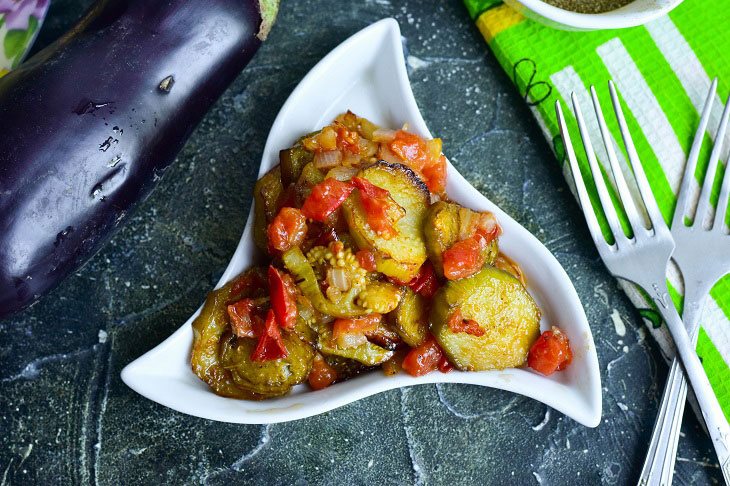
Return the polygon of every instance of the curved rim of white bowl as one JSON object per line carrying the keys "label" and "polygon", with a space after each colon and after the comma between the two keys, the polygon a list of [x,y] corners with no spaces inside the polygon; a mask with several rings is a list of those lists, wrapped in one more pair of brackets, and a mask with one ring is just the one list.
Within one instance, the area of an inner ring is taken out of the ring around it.
{"label": "curved rim of white bowl", "polygon": [[[672,0],[664,5],[657,4],[655,0],[637,0],[620,8],[606,12],[596,14],[582,13],[566,10],[547,3],[542,0],[514,0],[530,10],[544,18],[566,26],[578,29],[595,30],[602,30],[628,28],[645,24],[669,12],[685,0]],[[653,7],[638,11],[634,10],[631,6],[640,1],[647,4],[653,4]]]}
{"label": "curved rim of white bowl", "polygon": [[[452,199],[480,210],[493,210],[505,230],[502,240],[505,248],[531,256],[525,264],[536,285],[528,287],[543,310],[543,323],[548,326],[545,316],[551,316],[551,323],[565,322],[563,328],[575,342],[573,366],[548,378],[525,368],[472,372],[433,373],[418,378],[402,373],[390,378],[381,373],[368,373],[319,391],[312,391],[305,385],[298,385],[287,395],[257,402],[220,397],[192,373],[190,362],[190,348],[193,336],[191,324],[201,309],[162,343],[122,369],[122,379],[131,388],[147,398],[184,413],[204,418],[228,422],[257,424],[283,422],[317,415],[368,396],[395,388],[428,383],[466,383],[507,390],[538,400],[587,426],[594,427],[600,422],[602,402],[597,355],[590,328],[578,296],[568,276],[555,258],[535,237],[475,189],[449,163],[448,167],[447,192]],[[345,107],[370,111],[398,126],[407,121],[416,134],[431,137],[415,101],[406,72],[399,27],[394,19],[383,19],[359,31],[333,50],[306,75],[285,102],[271,128],[264,150],[259,175],[267,171],[277,163],[279,150],[290,145],[300,133],[311,132]],[[219,282],[217,288],[253,263],[252,207],[240,242]],[[341,65],[348,62],[361,67],[334,78],[332,73],[342,73]],[[332,83],[328,90],[322,83]]]}

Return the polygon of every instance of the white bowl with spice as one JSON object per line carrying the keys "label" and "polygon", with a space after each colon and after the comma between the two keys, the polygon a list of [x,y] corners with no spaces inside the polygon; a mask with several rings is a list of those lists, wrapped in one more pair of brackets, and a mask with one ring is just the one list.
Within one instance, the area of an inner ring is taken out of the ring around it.
{"label": "white bowl with spice", "polygon": [[647,23],[662,15],[666,14],[680,4],[683,0],[528,0],[504,0],[507,4],[525,16],[529,18],[554,28],[566,30],[601,30],[633,27]]}

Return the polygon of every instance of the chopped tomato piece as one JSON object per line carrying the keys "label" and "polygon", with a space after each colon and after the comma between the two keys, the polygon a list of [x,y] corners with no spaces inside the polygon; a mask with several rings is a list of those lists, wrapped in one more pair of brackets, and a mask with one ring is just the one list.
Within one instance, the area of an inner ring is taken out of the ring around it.
{"label": "chopped tomato piece", "polygon": [[313,364],[308,379],[309,385],[315,390],[320,390],[325,388],[332,384],[336,380],[337,376],[336,371],[330,366],[326,362],[318,352],[315,356]]}
{"label": "chopped tomato piece", "polygon": [[354,154],[359,154],[359,136],[357,132],[350,130],[343,124],[339,122],[336,122],[337,142],[337,147],[342,151],[348,151]]}
{"label": "chopped tomato piece", "polygon": [[283,252],[288,250],[293,247],[301,245],[305,238],[307,233],[307,229],[306,218],[299,209],[288,207],[284,207],[279,212],[267,229],[268,241],[270,248]]}
{"label": "chopped tomato piece", "polygon": [[265,281],[261,272],[250,272],[250,271],[242,274],[235,280],[232,286],[230,295],[235,299],[239,298],[244,294],[249,294],[253,291],[263,288],[266,288],[266,279]]}
{"label": "chopped tomato piece", "polygon": [[429,161],[426,142],[418,136],[402,130],[398,130],[393,141],[390,142],[389,146],[390,150],[406,162],[411,167],[421,172]]}
{"label": "chopped tomato piece", "polygon": [[404,360],[402,366],[407,373],[413,376],[421,376],[429,373],[437,369],[444,355],[434,337],[430,337],[428,340],[410,351]]}
{"label": "chopped tomato piece", "polygon": [[561,330],[553,326],[551,330],[545,331],[532,346],[529,352],[527,360],[528,366],[545,375],[550,375],[554,372],[563,370],[572,362],[572,352],[568,338]]}
{"label": "chopped tomato piece", "polygon": [[446,185],[447,169],[446,158],[442,155],[435,163],[423,168],[422,173],[429,190],[434,193],[438,193],[444,190]]}
{"label": "chopped tomato piece", "polygon": [[268,271],[268,281],[270,296],[271,306],[279,326],[283,328],[293,329],[297,317],[296,294],[296,288],[290,276],[286,273],[284,278],[274,266],[270,265]]}
{"label": "chopped tomato piece", "polygon": [[282,340],[273,310],[269,310],[265,323],[264,330],[259,339],[258,343],[251,356],[251,361],[258,362],[280,359],[288,356],[288,352]]}
{"label": "chopped tomato piece", "polygon": [[430,261],[426,261],[421,267],[417,276],[414,281],[410,282],[408,285],[413,291],[420,294],[425,298],[430,299],[436,292],[440,288],[441,284],[436,276],[434,269]]}
{"label": "chopped tomato piece", "polygon": [[484,242],[484,238],[479,235],[455,243],[447,250],[443,252],[443,259],[444,275],[447,279],[454,280],[468,277],[476,273],[481,269],[485,262],[482,254]]}
{"label": "chopped tomato piece", "polygon": [[307,217],[317,221],[325,221],[329,215],[333,213],[347,198],[354,188],[351,185],[333,178],[329,178],[324,181],[314,186],[311,193],[304,202],[300,211]]}
{"label": "chopped tomato piece", "polygon": [[364,317],[352,319],[336,319],[333,326],[333,337],[336,338],[343,334],[358,333],[375,330],[383,318],[380,314],[371,314]]}
{"label": "chopped tomato piece", "polygon": [[356,257],[360,266],[367,271],[371,272],[376,270],[376,261],[375,256],[372,251],[364,249],[360,250],[356,253]]}
{"label": "chopped tomato piece", "polygon": [[445,355],[443,357],[439,363],[438,367],[439,371],[443,373],[447,373],[453,370],[454,366],[448,359]]}
{"label": "chopped tomato piece", "polygon": [[461,310],[456,310],[451,314],[447,323],[448,326],[452,332],[457,333],[462,332],[479,337],[484,335],[485,331],[481,328],[477,322],[473,320],[464,318]]}
{"label": "chopped tomato piece", "polygon": [[393,225],[393,223],[405,215],[405,211],[393,201],[388,191],[374,185],[366,179],[359,177],[352,177],[351,184],[359,189],[361,202],[368,216],[368,223],[372,230],[380,236],[386,239],[391,239],[397,235],[397,231]]}
{"label": "chopped tomato piece", "polygon": [[227,305],[227,311],[233,332],[237,337],[257,337],[257,335],[252,324],[252,311],[254,307],[254,300],[249,298],[244,298],[233,304]]}

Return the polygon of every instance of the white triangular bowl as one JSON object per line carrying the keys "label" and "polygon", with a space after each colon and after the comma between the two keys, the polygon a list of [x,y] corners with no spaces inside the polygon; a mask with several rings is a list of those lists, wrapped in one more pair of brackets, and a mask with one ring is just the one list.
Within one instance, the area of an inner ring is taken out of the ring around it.
{"label": "white triangular bowl", "polygon": [[[282,422],[313,416],[389,389],[427,383],[464,383],[507,390],[539,400],[590,428],[598,425],[601,415],[600,378],[595,346],[584,311],[569,277],[551,253],[531,234],[477,191],[449,163],[447,191],[450,198],[470,208],[493,211],[504,229],[499,247],[522,267],[529,280],[529,290],[542,311],[541,329],[545,330],[556,324],[568,334],[574,353],[573,362],[566,370],[546,377],[526,368],[479,372],[435,372],[417,379],[403,373],[388,378],[381,372],[372,372],[318,391],[313,391],[306,385],[299,385],[288,395],[259,402],[225,398],[217,395],[192,373],[189,359],[192,337],[191,324],[201,309],[165,341],[124,368],[121,377],[127,385],[145,397],[183,413],[224,422],[257,424]],[[349,109],[385,127],[399,127],[408,122],[411,131],[425,137],[432,137],[419,112],[408,81],[398,23],[392,19],[383,19],[355,34],[332,51],[305,76],[283,106],[272,127],[264,150],[259,176],[278,163],[278,151],[289,146],[300,136],[329,123],[336,115]],[[253,207],[240,242],[217,286],[222,285],[240,272],[254,264],[257,253],[252,237]]]}

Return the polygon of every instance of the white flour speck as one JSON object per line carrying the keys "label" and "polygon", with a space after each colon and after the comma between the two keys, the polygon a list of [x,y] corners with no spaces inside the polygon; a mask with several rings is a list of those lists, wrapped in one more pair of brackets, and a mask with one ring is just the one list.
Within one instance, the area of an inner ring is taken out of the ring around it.
{"label": "white flour speck", "polygon": [[616,334],[621,337],[625,336],[626,332],[626,328],[624,323],[619,313],[616,309],[613,309],[610,317],[612,319],[615,329]]}

